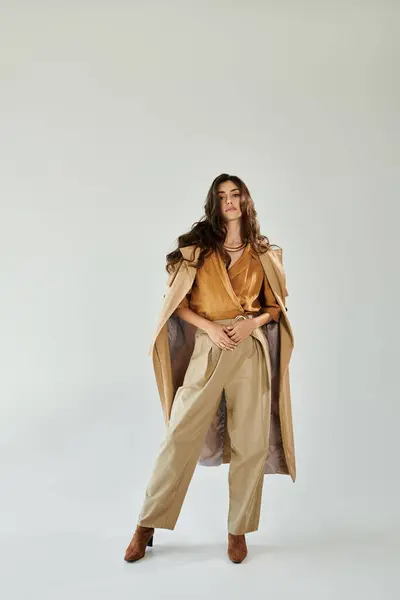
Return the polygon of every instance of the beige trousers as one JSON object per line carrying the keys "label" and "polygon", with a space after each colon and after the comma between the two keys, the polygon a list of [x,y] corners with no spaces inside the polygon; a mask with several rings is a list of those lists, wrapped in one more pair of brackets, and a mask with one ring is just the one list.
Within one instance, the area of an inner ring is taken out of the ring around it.
{"label": "beige trousers", "polygon": [[[257,530],[259,522],[265,463],[268,451],[270,419],[270,379],[264,353],[268,351],[267,341],[261,329],[257,328],[232,351],[223,350],[216,346],[205,332],[198,328],[195,333],[195,344],[182,386],[177,389],[164,440],[161,444],[139,517],[138,524],[149,527],[174,529],[203,445],[207,431],[214,417],[224,389],[227,405],[227,426],[231,444],[231,458],[228,477],[229,491],[228,531],[235,535]],[[233,319],[217,320],[218,323],[233,324]]]}

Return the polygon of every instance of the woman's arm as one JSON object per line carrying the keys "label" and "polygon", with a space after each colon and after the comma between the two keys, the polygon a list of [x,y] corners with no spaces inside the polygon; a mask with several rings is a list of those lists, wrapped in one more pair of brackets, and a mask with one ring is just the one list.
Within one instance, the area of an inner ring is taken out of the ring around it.
{"label": "woman's arm", "polygon": [[190,298],[191,288],[189,291],[181,301],[178,305],[174,312],[177,316],[185,321],[194,325],[198,327],[204,331],[207,331],[208,326],[211,322],[209,320],[199,315],[190,308]]}
{"label": "woman's arm", "polygon": [[270,319],[262,319],[262,325],[271,320],[279,322],[281,311],[280,305],[277,302],[272,290],[266,277],[265,276],[261,292],[259,297],[261,305],[261,309],[262,317],[265,313],[270,315]]}
{"label": "woman's arm", "polygon": [[207,319],[199,315],[191,309],[190,310],[186,296],[183,301],[177,307],[174,312],[177,316],[187,322],[192,324],[206,332],[208,329],[211,322]]}

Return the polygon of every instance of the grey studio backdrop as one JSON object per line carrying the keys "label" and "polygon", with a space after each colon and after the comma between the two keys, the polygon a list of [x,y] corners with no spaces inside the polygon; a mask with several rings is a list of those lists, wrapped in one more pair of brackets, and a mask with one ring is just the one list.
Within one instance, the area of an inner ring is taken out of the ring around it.
{"label": "grey studio backdrop", "polygon": [[[161,597],[222,597],[240,598],[261,589],[280,598],[292,598],[301,586],[309,598],[396,598],[399,520],[398,265],[399,118],[398,41],[399,6],[394,2],[227,2],[83,2],[1,2],[1,52],[0,219],[1,509],[0,518],[2,583],[7,598],[58,598],[125,598],[128,593],[162,592]],[[225,560],[228,467],[197,468],[175,531],[159,531],[151,557],[132,567],[123,561],[165,427],[148,350],[166,282],[165,255],[173,249],[176,238],[201,217],[204,198],[213,178],[222,171],[242,176],[255,201],[262,232],[283,249],[289,294],[287,304],[296,341],[290,366],[298,481],[279,475],[265,477],[260,530],[248,536],[250,559],[240,572]]]}

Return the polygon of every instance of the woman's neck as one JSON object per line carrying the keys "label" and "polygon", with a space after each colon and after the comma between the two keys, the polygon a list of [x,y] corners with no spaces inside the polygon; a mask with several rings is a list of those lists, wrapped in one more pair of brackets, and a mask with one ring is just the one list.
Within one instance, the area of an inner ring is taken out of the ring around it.
{"label": "woman's neck", "polygon": [[226,237],[224,241],[224,245],[231,247],[238,246],[242,244],[241,230],[240,225],[240,220],[235,220],[227,223],[227,230]]}

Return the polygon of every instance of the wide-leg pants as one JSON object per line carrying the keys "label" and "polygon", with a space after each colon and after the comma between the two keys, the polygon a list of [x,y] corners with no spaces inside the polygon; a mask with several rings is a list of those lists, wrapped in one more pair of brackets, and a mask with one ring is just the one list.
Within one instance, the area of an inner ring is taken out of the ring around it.
{"label": "wide-leg pants", "polygon": [[[270,419],[270,379],[264,354],[268,345],[261,329],[257,328],[232,351],[220,349],[202,329],[196,328],[193,352],[182,385],[176,391],[164,440],[161,444],[137,524],[149,527],[174,529],[203,445],[207,431],[214,417],[224,389],[227,406],[227,426],[231,444],[231,457],[228,476],[229,496],[228,531],[235,535],[257,530],[259,522],[265,463],[268,451]],[[216,320],[217,323],[232,324],[233,319]]]}

